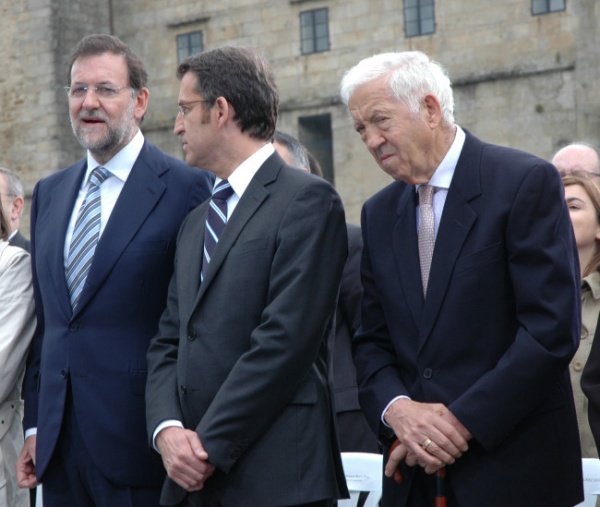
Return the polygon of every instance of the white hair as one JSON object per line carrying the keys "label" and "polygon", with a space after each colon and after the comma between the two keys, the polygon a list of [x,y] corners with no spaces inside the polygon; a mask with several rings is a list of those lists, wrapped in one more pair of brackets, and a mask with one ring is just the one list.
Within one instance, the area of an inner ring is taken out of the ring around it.
{"label": "white hair", "polygon": [[446,69],[423,53],[419,51],[406,51],[408,52],[381,53],[362,60],[344,74],[340,87],[340,92],[343,103],[347,106],[351,96],[358,87],[384,76],[388,77],[388,83],[392,97],[406,105],[412,115],[417,116],[420,110],[422,99],[428,94],[434,95],[440,103],[444,121],[449,124],[454,124],[454,99],[450,81]]}

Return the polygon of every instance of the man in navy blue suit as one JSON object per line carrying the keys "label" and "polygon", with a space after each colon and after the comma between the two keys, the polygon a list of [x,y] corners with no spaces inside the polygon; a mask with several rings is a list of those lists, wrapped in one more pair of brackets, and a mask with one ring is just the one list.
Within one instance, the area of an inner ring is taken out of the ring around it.
{"label": "man in navy blue suit", "polygon": [[[574,405],[567,368],[579,340],[579,273],[576,250],[559,174],[551,164],[523,152],[484,143],[454,123],[452,86],[444,69],[421,52],[385,53],[363,60],[345,74],[340,90],[360,137],[381,168],[396,180],[367,201],[362,211],[363,252],[361,271],[363,286],[362,323],[352,342],[362,406],[372,426],[385,444],[386,464],[382,503],[384,507],[433,505],[437,486],[444,481],[448,507],[478,507],[573,506],[583,499],[580,449]],[[390,478],[399,465],[405,478],[401,486]],[[436,482],[433,474],[444,467],[447,477]],[[390,445],[400,442],[390,455]]]}
{"label": "man in navy blue suit", "polygon": [[[161,462],[148,451],[145,418],[146,354],[151,337],[157,332],[159,317],[166,303],[167,287],[172,273],[176,234],[186,214],[210,195],[213,177],[164,153],[144,139],[139,127],[148,106],[147,73],[141,60],[122,41],[110,35],[92,35],[80,40],[71,53],[68,93],[71,122],[75,136],[88,153],[85,159],[40,181],[35,188],[31,215],[32,257],[38,326],[29,357],[24,391],[26,441],[17,466],[20,487],[32,487],[43,481],[44,507],[86,506],[107,507],[157,506],[165,474]],[[79,223],[94,224],[97,244],[81,255],[88,263],[74,260],[72,256],[82,228]],[[102,181],[95,196],[91,196],[97,181]],[[84,209],[90,210],[87,219],[79,218]],[[103,171],[102,180],[89,177]]]}

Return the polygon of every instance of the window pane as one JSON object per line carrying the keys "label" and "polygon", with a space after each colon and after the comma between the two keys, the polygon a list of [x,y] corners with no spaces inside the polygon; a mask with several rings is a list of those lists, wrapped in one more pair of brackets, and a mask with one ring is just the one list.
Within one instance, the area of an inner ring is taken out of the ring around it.
{"label": "window pane", "polygon": [[314,37],[314,33],[313,28],[312,26],[303,26],[301,30],[301,38],[302,40],[311,39]]}
{"label": "window pane", "polygon": [[323,37],[327,37],[328,35],[327,25],[317,25],[315,28],[315,36],[318,38]]}
{"label": "window pane", "polygon": [[411,8],[409,9],[405,9],[405,21],[408,22],[413,22],[418,20],[418,9]]}
{"label": "window pane", "polygon": [[328,23],[328,18],[327,13],[328,13],[327,9],[320,9],[315,11],[314,10],[315,17],[314,15],[315,21],[315,23],[320,24],[324,24]]}
{"label": "window pane", "polygon": [[548,9],[547,0],[533,0],[532,6],[532,10],[533,14],[539,14],[548,12]]}
{"label": "window pane", "polygon": [[550,11],[560,11],[565,9],[565,1],[563,0],[550,0]]}
{"label": "window pane", "polygon": [[307,54],[314,53],[315,52],[313,39],[302,40],[302,52],[303,54]]}
{"label": "window pane", "polygon": [[406,29],[406,36],[409,37],[419,35],[419,26],[417,21],[410,21],[412,22],[407,22],[405,23]]}
{"label": "window pane", "polygon": [[421,8],[421,19],[431,19],[431,21],[434,17],[434,11],[433,6],[427,6],[429,7],[425,7]]}
{"label": "window pane", "polygon": [[433,19],[429,19],[427,20],[422,20],[421,25],[421,34],[429,34],[434,33],[435,30],[434,21]]}
{"label": "window pane", "polygon": [[405,9],[411,7],[417,7],[419,3],[419,0],[405,0],[404,4],[405,8]]}
{"label": "window pane", "polygon": [[312,23],[313,18],[312,11],[307,11],[309,12],[304,12],[300,13],[300,22],[302,27],[306,26],[307,25],[311,25]]}
{"label": "window pane", "polygon": [[329,42],[327,37],[323,38],[318,38],[316,41],[316,51],[320,52],[323,51],[327,51],[329,48]]}

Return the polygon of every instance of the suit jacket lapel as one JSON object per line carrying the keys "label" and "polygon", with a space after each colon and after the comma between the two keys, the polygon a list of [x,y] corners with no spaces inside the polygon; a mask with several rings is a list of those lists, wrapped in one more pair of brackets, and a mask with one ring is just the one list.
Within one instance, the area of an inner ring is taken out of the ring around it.
{"label": "suit jacket lapel", "polygon": [[420,349],[429,335],[438,315],[454,271],[454,267],[466,239],[477,217],[469,202],[481,194],[480,173],[479,164],[481,148],[477,140],[468,134],[452,180],[445,204],[433,255],[427,294],[423,311],[420,341]]}
{"label": "suit jacket lapel", "polygon": [[[267,185],[276,179],[279,170],[283,162],[276,153],[265,161],[254,176],[237,205],[224,230],[215,249],[210,263],[205,273],[205,277],[199,289],[194,305],[198,304],[228,255],[229,251],[248,222],[269,195]],[[202,216],[202,239],[204,232],[204,224],[206,220],[206,211]]]}
{"label": "suit jacket lapel", "polygon": [[71,306],[65,274],[64,260],[64,252],[67,229],[72,215],[74,206],[80,189],[87,165],[86,161],[81,161],[62,172],[62,177],[56,181],[54,188],[50,189],[50,199],[48,210],[52,217],[50,222],[56,225],[57,234],[53,238],[56,247],[47,250],[52,254],[48,260],[51,275],[55,281],[54,286],[62,307],[67,315],[71,315]]}
{"label": "suit jacket lapel", "polygon": [[415,186],[407,185],[404,189],[400,197],[397,209],[398,219],[393,234],[393,242],[394,256],[403,291],[415,323],[419,323],[423,305],[423,297],[418,248],[416,221],[415,190]]}
{"label": "suit jacket lapel", "polygon": [[106,278],[117,260],[130,243],[137,232],[162,196],[166,188],[160,176],[170,169],[150,154],[152,147],[145,143],[141,153],[135,163],[117,201],[101,238],[96,249],[93,262],[84,288],[74,314],[75,315],[83,308]]}

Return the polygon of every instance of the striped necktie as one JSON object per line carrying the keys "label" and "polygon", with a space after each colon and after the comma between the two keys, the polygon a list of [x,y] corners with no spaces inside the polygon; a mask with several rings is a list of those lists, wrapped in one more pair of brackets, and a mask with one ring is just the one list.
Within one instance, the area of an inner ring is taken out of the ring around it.
{"label": "striped necktie", "polygon": [[209,204],[205,228],[203,258],[201,274],[201,282],[204,278],[204,275],[220,237],[227,222],[227,200],[233,193],[233,189],[227,180],[223,180],[214,188],[211,200]]}
{"label": "striped necktie", "polygon": [[100,186],[111,174],[105,167],[97,167],[90,174],[87,193],[79,211],[69,249],[66,272],[66,276],[72,308],[75,309],[77,304],[91,265],[96,247],[99,239],[101,211],[101,203]]}

